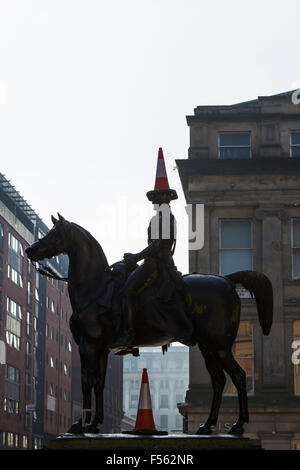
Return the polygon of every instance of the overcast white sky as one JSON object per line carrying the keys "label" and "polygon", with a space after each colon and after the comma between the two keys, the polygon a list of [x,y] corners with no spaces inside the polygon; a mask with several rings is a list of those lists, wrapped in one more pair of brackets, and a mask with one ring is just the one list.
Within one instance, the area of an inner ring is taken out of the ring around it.
{"label": "overcast white sky", "polygon": [[[176,158],[187,158],[189,135],[185,117],[199,104],[229,104],[296,88],[300,84],[299,57],[299,1],[239,0],[83,0],[0,0],[0,169],[49,226],[51,214],[57,212],[90,230],[102,245],[110,263],[122,258],[124,251],[135,252],[145,247],[148,220],[152,213],[151,205],[146,198],[146,192],[154,187],[158,146],[163,147],[170,184],[179,193],[179,200],[173,202],[173,212],[181,214],[185,203],[177,170],[173,170]],[[180,241],[175,257],[179,270],[188,271],[187,243]],[[109,210],[114,213],[114,228],[108,231],[107,224]],[[139,237],[133,237],[133,227],[139,227]],[[125,230],[121,228],[126,220],[130,221]]]}

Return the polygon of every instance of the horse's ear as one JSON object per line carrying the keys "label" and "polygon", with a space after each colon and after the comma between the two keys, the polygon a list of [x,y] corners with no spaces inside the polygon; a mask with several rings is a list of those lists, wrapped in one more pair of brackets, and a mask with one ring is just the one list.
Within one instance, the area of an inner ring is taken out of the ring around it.
{"label": "horse's ear", "polygon": [[66,221],[63,216],[62,216],[58,213],[57,212],[60,221],[64,223],[66,222]]}
{"label": "horse's ear", "polygon": [[53,215],[51,215],[51,219],[53,224],[55,225],[58,221]]}

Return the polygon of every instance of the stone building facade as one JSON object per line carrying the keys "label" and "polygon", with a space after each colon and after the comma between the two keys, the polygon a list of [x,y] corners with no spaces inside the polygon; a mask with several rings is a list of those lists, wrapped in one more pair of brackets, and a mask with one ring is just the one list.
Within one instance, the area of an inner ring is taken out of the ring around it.
{"label": "stone building facade", "polygon": [[[262,335],[255,303],[243,289],[239,289],[242,305],[241,323],[234,352],[238,361],[246,371],[247,379],[250,422],[245,427],[247,436],[260,438],[264,448],[285,449],[298,448],[300,440],[300,371],[297,350],[300,333],[300,106],[294,103],[292,91],[272,96],[263,96],[251,101],[228,106],[198,106],[187,120],[190,131],[190,143],[188,159],[176,160],[187,204],[204,204],[204,245],[202,249],[189,252],[189,272],[224,274],[245,269],[250,269],[265,273],[271,281],[274,289],[274,316],[271,334],[267,337]],[[190,349],[190,377],[185,404],[180,407],[180,411],[186,419],[186,431],[193,433],[208,415],[212,396],[210,379],[197,346]],[[228,379],[222,403],[217,432],[225,432],[237,418],[238,403],[235,389]]]}

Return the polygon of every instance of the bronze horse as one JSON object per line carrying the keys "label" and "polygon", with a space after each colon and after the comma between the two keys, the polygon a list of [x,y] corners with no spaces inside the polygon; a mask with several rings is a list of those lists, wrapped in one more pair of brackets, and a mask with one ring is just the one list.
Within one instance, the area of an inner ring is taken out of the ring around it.
{"label": "bronze horse", "polygon": [[[116,340],[120,333],[122,326],[116,313],[120,310],[117,303],[118,285],[101,246],[87,231],[78,225],[67,221],[60,214],[58,220],[52,217],[53,227],[46,235],[26,250],[28,258],[34,262],[64,253],[69,256],[68,289],[73,313],[70,320],[70,327],[75,341],[78,345],[81,361],[81,376],[85,419],[80,419],[71,426],[68,432],[75,433],[99,433],[98,425],[103,422],[103,394],[109,345]],[[243,424],[249,421],[246,386],[246,374],[233,357],[232,348],[239,327],[241,303],[235,289],[236,282],[242,284],[256,299],[259,321],[264,335],[268,335],[271,329],[273,314],[273,292],[271,283],[264,274],[253,271],[242,271],[222,277],[215,275],[190,274],[183,276],[186,291],[184,300],[186,317],[193,327],[193,344],[197,344],[205,360],[206,367],[210,375],[213,389],[213,397],[210,414],[205,424],[200,427],[196,434],[211,434],[211,427],[216,425],[224,387],[226,381],[224,371],[228,373],[238,391],[239,417],[228,433],[240,436],[244,433]],[[179,339],[174,333],[178,317],[168,313],[167,319],[160,324],[158,315],[154,323],[152,316],[152,310],[141,308],[135,316],[134,322],[135,338],[134,347],[166,345]],[[94,417],[92,421],[91,403],[92,389],[96,400]],[[142,298],[151,285],[138,295]],[[119,265],[126,265],[120,261]]]}

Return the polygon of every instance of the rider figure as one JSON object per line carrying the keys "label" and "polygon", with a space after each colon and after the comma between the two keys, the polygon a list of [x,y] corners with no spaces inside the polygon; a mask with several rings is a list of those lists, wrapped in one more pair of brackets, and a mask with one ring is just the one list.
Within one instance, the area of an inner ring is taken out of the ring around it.
{"label": "rider figure", "polygon": [[[135,264],[139,261],[144,259],[144,263],[137,267],[132,271],[120,292],[123,302],[123,307],[127,324],[122,336],[110,347],[131,349],[133,346],[134,333],[133,324],[133,308],[132,301],[134,294],[148,282],[160,274],[169,279],[178,290],[183,289],[183,282],[181,277],[181,273],[178,272],[173,260],[173,255],[176,242],[176,222],[169,205],[170,201],[178,198],[176,191],[169,188],[163,156],[161,147],[159,150],[157,167],[156,182],[154,190],[147,193],[148,199],[152,202],[157,213],[151,220],[148,229],[148,246],[138,254],[124,253],[124,261],[129,264]],[[171,295],[166,288],[162,295]]]}

